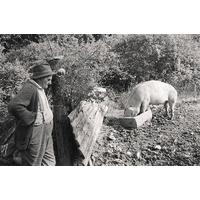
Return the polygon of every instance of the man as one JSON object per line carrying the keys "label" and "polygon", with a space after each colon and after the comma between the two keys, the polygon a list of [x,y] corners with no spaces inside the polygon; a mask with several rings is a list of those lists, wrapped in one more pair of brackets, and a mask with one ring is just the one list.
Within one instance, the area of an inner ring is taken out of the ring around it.
{"label": "man", "polygon": [[51,110],[44,90],[48,88],[51,83],[53,72],[49,64],[48,63],[36,64],[31,70],[32,74],[32,78],[28,80],[20,91],[11,101],[8,106],[9,112],[16,117],[17,121],[17,125],[15,133],[15,139],[16,147],[20,152],[22,160],[22,165],[38,166],[42,165],[51,166],[55,166],[55,157],[53,147],[52,131],[53,127],[53,114]]}

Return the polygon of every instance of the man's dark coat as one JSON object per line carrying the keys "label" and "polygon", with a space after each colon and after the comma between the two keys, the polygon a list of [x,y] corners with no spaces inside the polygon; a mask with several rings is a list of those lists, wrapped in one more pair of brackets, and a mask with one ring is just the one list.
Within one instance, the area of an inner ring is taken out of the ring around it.
{"label": "man's dark coat", "polygon": [[15,116],[17,120],[17,125],[15,133],[15,139],[16,147],[20,150],[25,150],[28,146],[33,129],[33,125],[35,121],[37,113],[39,98],[37,88],[30,80],[28,80],[20,91],[11,101],[8,106],[8,110],[11,114]]}

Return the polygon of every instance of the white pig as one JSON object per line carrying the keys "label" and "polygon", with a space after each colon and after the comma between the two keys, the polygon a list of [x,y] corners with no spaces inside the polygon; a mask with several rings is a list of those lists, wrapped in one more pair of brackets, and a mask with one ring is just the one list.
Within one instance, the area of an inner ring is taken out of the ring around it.
{"label": "white pig", "polygon": [[175,88],[171,85],[170,84],[159,81],[152,80],[150,81],[143,82],[135,86],[132,91],[128,99],[128,101],[124,112],[124,116],[127,117],[133,117],[144,112],[148,109],[149,105],[155,105],[164,104],[164,105],[167,117],[168,115],[168,105],[169,105],[171,113],[170,118],[171,120],[174,116],[174,109],[177,99],[177,92]]}

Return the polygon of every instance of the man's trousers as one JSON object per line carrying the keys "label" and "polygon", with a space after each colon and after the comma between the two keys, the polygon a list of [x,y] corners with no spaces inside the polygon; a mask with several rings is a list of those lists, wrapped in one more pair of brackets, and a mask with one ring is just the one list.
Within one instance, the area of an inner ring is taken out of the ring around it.
{"label": "man's trousers", "polygon": [[53,125],[53,121],[51,121],[51,122],[47,124],[43,124],[38,126],[34,126],[33,129],[33,131],[28,147],[25,151],[21,151],[22,161],[22,165],[39,166],[55,166],[56,163],[55,158],[53,144],[52,133]]}

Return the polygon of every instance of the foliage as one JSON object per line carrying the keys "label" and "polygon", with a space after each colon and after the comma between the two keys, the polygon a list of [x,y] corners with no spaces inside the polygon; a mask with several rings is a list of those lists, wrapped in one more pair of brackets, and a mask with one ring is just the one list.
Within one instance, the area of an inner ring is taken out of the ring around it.
{"label": "foliage", "polygon": [[86,98],[88,93],[90,92],[91,88],[97,85],[102,84],[101,77],[102,79],[102,73],[105,72],[108,67],[114,62],[114,58],[110,52],[110,46],[102,40],[96,41],[94,39],[89,42],[91,43],[79,43],[78,39],[74,37],[70,38],[71,39],[62,37],[62,45],[65,49],[64,59],[60,63],[60,67],[64,67],[66,70],[65,81],[66,79],[66,84],[64,88],[64,92],[67,102],[71,105],[72,109],[77,106],[80,101]]}
{"label": "foliage", "polygon": [[102,72],[102,77],[101,81],[102,85],[113,89],[116,91],[122,92],[127,90],[130,86],[134,78],[133,76],[119,67],[115,65],[111,66],[110,66],[109,70],[108,70],[103,73]]}
{"label": "foliage", "polygon": [[82,35],[46,35],[41,43],[32,43],[24,47],[17,49],[13,49],[8,52],[5,56],[6,58],[6,62],[13,63],[17,62],[24,67],[27,72],[29,68],[36,60],[42,60],[50,58],[54,56],[62,55],[64,57],[58,64],[54,70],[56,70],[61,67],[65,68],[67,72],[65,76],[66,83],[63,87],[63,93],[64,97],[69,104],[71,104],[70,107],[74,108],[78,103],[86,97],[92,87],[96,85],[101,84],[101,73],[106,71],[107,66],[111,66],[115,62],[115,58],[110,51],[110,45],[106,38],[110,36],[104,36],[105,42],[102,37],[98,39],[92,36],[87,36],[88,39],[87,42],[85,40],[81,41]]}
{"label": "foliage", "polygon": [[22,47],[26,46],[32,42],[40,43],[38,42],[43,38],[40,35],[36,34],[3,34],[5,35],[0,35],[0,43],[4,48],[3,53],[6,53],[13,49],[18,49]]}
{"label": "foliage", "polygon": [[1,109],[0,107],[1,113],[1,117],[6,115],[7,113],[7,105],[10,100],[11,96],[11,95],[15,95],[21,88],[22,87],[22,83],[28,78],[28,74],[25,70],[23,66],[22,66],[17,63],[13,64],[6,62],[8,63],[1,64],[0,67],[0,103]]}
{"label": "foliage", "polygon": [[179,91],[183,91],[188,88],[192,88],[198,91],[200,90],[199,74],[200,58],[199,52],[200,48],[200,35],[130,35],[86,34],[59,34],[39,35],[29,34],[25,35],[21,34],[13,34],[11,35],[0,35],[0,59],[1,73],[0,71],[1,83],[1,100],[0,104],[4,105],[8,102],[11,89],[15,92],[18,91],[22,83],[28,76],[28,70],[33,65],[36,60],[42,60],[61,55],[64,57],[53,70],[56,70],[61,67],[65,68],[66,72],[65,77],[65,84],[63,84],[62,93],[66,103],[73,110],[80,101],[86,98],[91,88],[98,85],[109,88],[109,91],[114,91],[117,95],[121,92],[126,92],[133,85],[139,82],[152,79],[158,79],[173,84]]}
{"label": "foliage", "polygon": [[121,39],[118,43],[113,49],[119,56],[119,60],[125,71],[135,77],[135,83],[147,80],[154,79],[159,79],[164,81],[168,81],[171,76],[175,74],[179,76],[179,71],[185,72],[185,74],[192,69],[198,68],[199,64],[199,43],[195,40],[193,35],[128,35]]}

